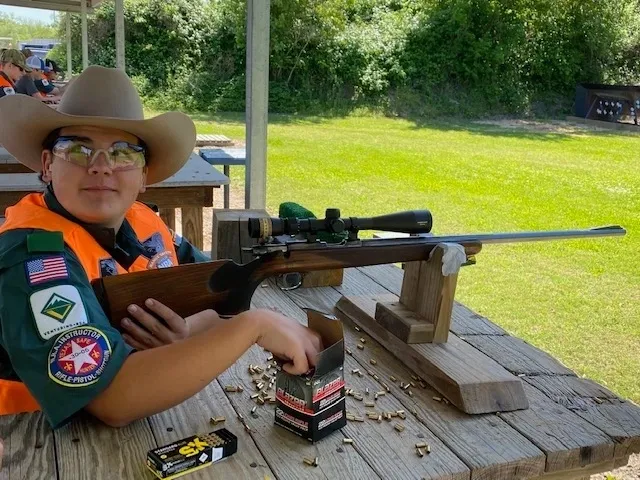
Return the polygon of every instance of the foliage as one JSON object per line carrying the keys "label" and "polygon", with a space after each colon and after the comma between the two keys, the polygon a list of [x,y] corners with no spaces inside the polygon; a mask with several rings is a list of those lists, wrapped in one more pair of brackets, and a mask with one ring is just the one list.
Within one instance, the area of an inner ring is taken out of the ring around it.
{"label": "foliage", "polygon": [[[640,0],[436,0],[271,0],[270,109],[274,112],[313,111],[370,106],[390,113],[423,115],[499,113],[529,113],[542,105],[547,111],[555,104],[566,113],[570,108],[577,82],[640,83]],[[151,107],[207,111],[244,110],[245,81],[245,0],[171,0],[125,0],[125,16],[127,71],[143,89],[143,95]],[[115,62],[114,27],[114,3],[104,1],[89,20],[89,62],[112,66]],[[80,21],[75,15],[72,23],[73,61],[77,71],[81,68]],[[53,55],[64,64],[67,46],[61,45]],[[59,26],[62,39],[65,26]]]}
{"label": "foliage", "polygon": [[[35,38],[56,38],[56,27],[45,24],[40,22],[27,20],[11,15],[0,13],[0,37],[8,37],[12,39],[11,43],[13,47],[17,47],[19,42]],[[9,45],[2,45],[6,48]]]}

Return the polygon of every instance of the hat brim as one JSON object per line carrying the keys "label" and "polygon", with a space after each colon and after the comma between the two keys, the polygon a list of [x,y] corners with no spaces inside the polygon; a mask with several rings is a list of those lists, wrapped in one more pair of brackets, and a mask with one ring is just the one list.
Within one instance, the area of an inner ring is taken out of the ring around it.
{"label": "hat brim", "polygon": [[186,115],[180,112],[168,112],[149,119],[131,120],[118,118],[71,115],[59,112],[45,104],[41,100],[26,95],[16,94],[0,98],[0,144],[21,163],[37,172],[41,171],[42,143],[49,133],[59,128],[74,126],[92,126],[119,129],[134,135],[144,141],[148,148],[147,185],[158,183],[170,177],[180,170],[188,160],[195,146],[196,138],[196,130],[193,121]]}

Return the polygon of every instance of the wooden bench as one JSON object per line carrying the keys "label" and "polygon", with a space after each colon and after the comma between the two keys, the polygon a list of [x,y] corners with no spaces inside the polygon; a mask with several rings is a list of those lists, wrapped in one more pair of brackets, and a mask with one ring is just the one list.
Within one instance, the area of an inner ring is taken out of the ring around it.
{"label": "wooden bench", "polygon": [[[229,183],[229,178],[200,158],[197,154],[193,153],[181,170],[171,177],[157,184],[149,185],[144,193],[139,195],[138,200],[155,204],[160,210],[160,215],[170,228],[175,229],[175,208],[182,208],[182,232],[184,237],[188,239],[198,248],[202,250],[204,245],[203,224],[203,207],[213,207],[213,189]],[[6,163],[1,165],[22,166],[31,173],[15,173],[0,169],[0,214],[4,214],[5,209],[18,201],[25,195],[32,192],[43,191],[45,186],[38,178],[38,174],[17,163]]]}
{"label": "wooden bench", "polygon": [[[246,166],[246,152],[245,148],[208,148],[206,149],[200,149],[199,152],[200,156],[211,165],[223,165],[223,174],[229,177],[229,170],[232,165],[239,166],[237,165]],[[224,185],[224,200],[223,204],[225,209],[228,209],[230,204],[229,195],[229,185]]]}
{"label": "wooden bench", "polygon": [[223,135],[203,134],[198,134],[196,141],[196,147],[217,146],[229,146],[233,145],[233,141]]}

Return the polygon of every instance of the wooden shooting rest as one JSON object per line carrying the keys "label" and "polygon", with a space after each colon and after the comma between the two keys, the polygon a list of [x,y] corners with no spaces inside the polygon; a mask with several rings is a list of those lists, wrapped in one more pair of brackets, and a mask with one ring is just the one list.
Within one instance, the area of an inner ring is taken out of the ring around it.
{"label": "wooden shooting rest", "polygon": [[474,414],[509,411],[528,408],[529,404],[521,380],[496,362],[471,346],[465,341],[449,331],[454,310],[454,300],[458,274],[443,276],[442,271],[442,260],[445,250],[438,245],[428,261],[406,262],[400,297],[390,294],[374,296],[342,296],[336,306],[341,317],[351,321],[364,330],[443,395],[450,402],[466,413]]}

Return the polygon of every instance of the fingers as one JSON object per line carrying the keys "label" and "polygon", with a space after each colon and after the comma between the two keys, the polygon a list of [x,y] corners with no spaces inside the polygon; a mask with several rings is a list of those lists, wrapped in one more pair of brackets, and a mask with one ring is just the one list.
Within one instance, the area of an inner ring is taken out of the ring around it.
{"label": "fingers", "polygon": [[130,305],[127,309],[131,316],[141,324],[141,325],[154,335],[151,335],[162,342],[160,343],[169,343],[172,341],[171,332],[166,327],[162,325],[160,321],[151,314],[143,309],[135,305]]}
{"label": "fingers", "polygon": [[125,333],[124,335],[123,333],[123,338],[127,344],[137,350],[144,350],[148,349],[153,347],[151,347],[143,344],[144,343],[139,342],[133,338],[129,335]]}
{"label": "fingers", "polygon": [[186,328],[186,320],[168,307],[157,300],[151,299],[147,299],[145,304],[151,311],[155,313],[166,322],[170,330],[181,334]]}
{"label": "fingers", "polygon": [[124,318],[121,323],[122,328],[129,334],[128,336],[139,344],[145,345],[145,348],[152,348],[157,346],[161,346],[163,342],[148,331],[136,324],[130,318]]}
{"label": "fingers", "polygon": [[307,356],[305,351],[301,349],[300,351],[295,354],[290,362],[283,365],[283,369],[288,373],[294,375],[301,375],[309,371],[309,365],[307,360]]}

